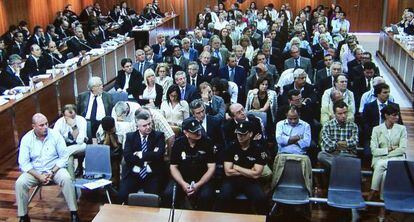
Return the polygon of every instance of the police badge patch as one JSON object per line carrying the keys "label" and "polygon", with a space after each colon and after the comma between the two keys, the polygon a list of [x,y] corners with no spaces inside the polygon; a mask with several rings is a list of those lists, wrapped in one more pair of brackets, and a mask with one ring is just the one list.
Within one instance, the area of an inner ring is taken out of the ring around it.
{"label": "police badge patch", "polygon": [[234,156],[234,160],[237,162],[239,159],[238,155],[236,153]]}

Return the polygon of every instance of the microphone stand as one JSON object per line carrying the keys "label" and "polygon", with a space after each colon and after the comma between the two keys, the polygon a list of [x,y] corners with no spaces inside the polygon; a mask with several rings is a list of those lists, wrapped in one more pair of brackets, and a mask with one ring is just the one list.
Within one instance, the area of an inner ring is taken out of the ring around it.
{"label": "microphone stand", "polygon": [[176,195],[177,184],[175,183],[174,183],[173,188],[173,193],[171,207],[168,221],[170,222],[174,222],[175,205],[175,201]]}

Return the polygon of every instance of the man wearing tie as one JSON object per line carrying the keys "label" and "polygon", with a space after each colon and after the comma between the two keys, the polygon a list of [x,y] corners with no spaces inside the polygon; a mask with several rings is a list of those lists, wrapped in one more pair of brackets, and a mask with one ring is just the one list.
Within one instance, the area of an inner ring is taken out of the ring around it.
{"label": "man wearing tie", "polygon": [[229,55],[227,48],[223,47],[221,47],[221,41],[219,37],[217,36],[213,36],[210,41],[211,41],[211,45],[212,55],[215,59],[218,62],[213,62],[219,64],[219,67],[224,67],[227,60],[227,58]]}
{"label": "man wearing tie", "polygon": [[202,134],[210,138],[213,143],[214,148],[214,152],[216,156],[216,164],[223,164],[223,152],[225,149],[224,135],[222,127],[222,120],[215,116],[206,113],[206,106],[204,102],[199,99],[195,99],[190,104],[190,110],[193,116],[196,120],[200,122]]}
{"label": "man wearing tie", "polygon": [[86,118],[88,126],[87,132],[87,136],[90,143],[92,138],[96,138],[96,132],[100,124],[103,117],[111,115],[112,108],[112,99],[111,95],[103,91],[103,84],[101,78],[96,76],[94,76],[89,79],[88,83],[88,87],[89,91],[84,92],[78,95],[77,108],[79,114]]}
{"label": "man wearing tie", "polygon": [[137,131],[129,133],[126,136],[125,146],[123,155],[125,160],[125,165],[122,170],[122,179],[118,195],[120,203],[127,202],[129,194],[137,191],[142,188],[145,193],[151,193],[159,195],[163,184],[163,179],[165,176],[165,170],[163,157],[165,152],[165,142],[164,133],[153,130],[152,122],[149,113],[143,112],[137,114],[135,118],[137,126]]}
{"label": "man wearing tie", "polygon": [[143,77],[143,75],[146,69],[151,68],[154,70],[152,63],[151,63],[147,61],[146,60],[145,54],[144,50],[140,49],[138,49],[135,54],[136,58],[136,62],[134,63],[133,68],[138,71],[141,77]]}
{"label": "man wearing tie", "polygon": [[211,63],[211,56],[210,52],[204,51],[200,54],[199,61],[200,61],[199,65],[199,69],[198,73],[199,75],[204,77],[207,81],[209,81],[217,75],[218,71],[218,64],[216,63]]}
{"label": "man wearing tie", "polygon": [[42,74],[46,72],[46,68],[44,67],[44,63],[40,58],[42,54],[42,51],[38,44],[34,44],[30,47],[30,51],[31,53],[29,57],[28,57],[22,70],[22,74],[21,76],[25,84],[25,85],[29,85],[30,79],[34,76]]}
{"label": "man wearing tie", "polygon": [[[387,105],[391,104],[395,104],[399,109],[399,105],[390,101],[389,102],[390,92],[390,87],[385,83],[380,83],[374,87],[374,93],[378,99],[374,101],[365,105],[363,113],[363,118],[364,124],[363,122],[364,135],[368,135],[364,138],[364,154],[370,154],[369,144],[371,139],[372,129],[385,121],[381,117],[381,110]],[[399,119],[398,124],[403,124],[402,121],[401,114],[399,114]]]}
{"label": "man wearing tie", "polygon": [[157,36],[157,43],[151,46],[153,50],[155,55],[156,55],[157,60],[162,61],[162,58],[168,54],[168,51],[167,46],[165,40],[165,35],[162,33],[158,33]]}
{"label": "man wearing tie", "polygon": [[309,76],[309,77],[313,82],[314,78],[313,69],[312,67],[311,60],[300,55],[300,50],[298,46],[296,45],[292,45],[290,50],[291,58],[287,59],[284,64],[284,66],[285,70],[291,68],[300,68],[304,69]]}
{"label": "man wearing tie", "polygon": [[10,56],[8,61],[9,65],[4,69],[2,73],[0,73],[0,93],[4,95],[8,95],[17,93],[13,90],[14,87],[19,86],[24,86],[25,84],[21,78],[20,75],[20,65],[22,61],[20,56],[16,54],[14,54]]}
{"label": "man wearing tie", "polygon": [[56,44],[54,41],[50,41],[48,44],[48,46],[47,50],[43,55],[45,67],[47,69],[52,69],[55,65],[64,63],[66,60],[67,59],[66,56],[62,55],[57,48]]}
{"label": "man wearing tie", "polygon": [[26,54],[26,45],[23,33],[19,31],[13,35],[14,37],[14,41],[13,45],[10,46],[9,51],[10,54],[8,55],[16,54],[23,58],[25,58]]}
{"label": "man wearing tie", "polygon": [[196,61],[193,61],[188,64],[188,74],[187,83],[196,87],[197,88],[201,83],[206,81],[204,77],[198,74],[199,66]]}
{"label": "man wearing tie", "polygon": [[75,29],[74,34],[75,32],[75,36],[73,37],[68,41],[67,42],[67,48],[68,48],[70,52],[72,52],[74,56],[78,56],[80,52],[84,51],[88,51],[91,49],[92,49],[88,44],[83,33],[82,27],[78,26]]}
{"label": "man wearing tie", "polygon": [[187,80],[185,72],[181,71],[178,71],[175,75],[175,82],[180,88],[181,96],[180,100],[185,100],[188,102],[186,103],[191,103],[194,99],[199,98],[199,94],[196,87],[192,85],[188,84],[187,85]]}
{"label": "man wearing tie", "polygon": [[35,26],[34,29],[33,33],[34,33],[28,41],[28,42],[27,46],[29,47],[34,44],[40,45],[41,49],[45,49],[47,46],[46,47],[46,42],[45,40],[43,28],[39,26]]}

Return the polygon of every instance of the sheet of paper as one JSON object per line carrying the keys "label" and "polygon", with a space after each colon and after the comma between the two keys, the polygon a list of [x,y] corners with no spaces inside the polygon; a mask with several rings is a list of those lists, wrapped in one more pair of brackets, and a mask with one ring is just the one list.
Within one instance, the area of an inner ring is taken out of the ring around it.
{"label": "sheet of paper", "polygon": [[104,186],[112,183],[112,181],[105,179],[99,179],[99,180],[92,182],[84,184],[83,186],[91,190],[102,187]]}

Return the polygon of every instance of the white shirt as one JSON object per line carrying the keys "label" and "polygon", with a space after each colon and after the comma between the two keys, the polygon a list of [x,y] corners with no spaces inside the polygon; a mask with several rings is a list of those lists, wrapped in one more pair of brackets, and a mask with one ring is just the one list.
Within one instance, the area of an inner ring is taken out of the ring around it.
{"label": "white shirt", "polygon": [[[128,115],[125,118],[123,122],[130,122],[135,123],[135,114],[136,110],[137,110],[141,107],[138,103],[134,102],[126,101],[128,102],[126,102],[129,107],[130,111]],[[117,122],[117,115],[115,111],[115,107],[114,107],[111,112],[111,117],[114,118],[115,122]]]}
{"label": "white shirt", "polygon": [[238,95],[238,85],[235,83],[231,81],[228,81],[228,91],[231,96],[231,101],[232,105],[233,103],[237,103]]}
{"label": "white shirt", "polygon": [[123,91],[127,92],[126,91],[129,87],[129,82],[131,74],[129,74],[125,73],[125,83],[123,89]]}
{"label": "white shirt", "polygon": [[166,100],[162,102],[160,109],[162,113],[168,122],[176,124],[177,126],[181,126],[184,119],[185,119],[189,117],[189,107],[188,103],[184,100],[182,100],[174,107],[172,107],[170,103]]}
{"label": "white shirt", "polygon": [[[100,121],[101,120],[106,116],[105,112],[104,103],[103,105],[102,95],[100,95],[96,97],[97,101],[97,107],[96,120]],[[90,93],[90,95],[88,107],[87,112],[85,118],[85,119],[89,120],[91,116],[91,114],[94,98],[95,100],[95,97],[93,93]]]}
{"label": "white shirt", "polygon": [[68,137],[69,132],[70,134],[74,133],[72,127],[68,125],[64,117],[59,118],[54,125],[53,129],[60,133],[67,142],[76,142],[77,144],[81,144],[85,143],[85,139],[87,136],[87,122],[85,118],[81,116],[77,115],[76,114],[75,120],[75,124],[77,127],[79,132],[77,137],[75,141],[71,141]]}
{"label": "white shirt", "polygon": [[148,86],[144,89],[142,97],[144,99],[149,99],[147,100],[151,99],[155,100],[156,96],[157,96],[156,91],[156,89],[155,84],[150,90],[148,87]]}
{"label": "white shirt", "polygon": [[56,131],[52,129],[48,128],[48,132],[46,138],[42,141],[38,139],[33,130],[30,131],[23,136],[19,149],[19,154],[18,161],[20,169],[24,172],[27,172],[33,169],[40,173],[47,172],[53,169],[54,165],[60,168],[66,167],[67,161],[69,156],[66,148],[66,144],[62,136]]}

